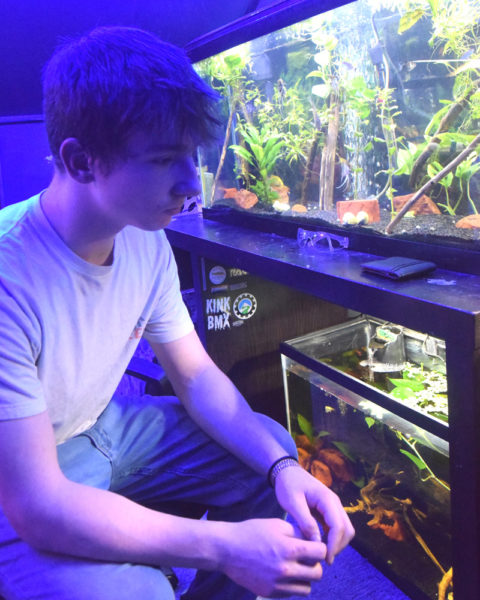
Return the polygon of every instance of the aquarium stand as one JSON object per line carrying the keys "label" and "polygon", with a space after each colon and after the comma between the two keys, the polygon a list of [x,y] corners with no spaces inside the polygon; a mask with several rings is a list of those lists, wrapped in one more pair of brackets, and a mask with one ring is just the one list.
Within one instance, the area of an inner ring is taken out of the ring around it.
{"label": "aquarium stand", "polygon": [[[401,325],[415,331],[419,331],[444,341],[449,403],[449,425],[434,423],[435,435],[444,440],[448,438],[450,461],[452,554],[455,600],[477,600],[480,596],[480,483],[480,370],[480,276],[440,268],[427,276],[400,282],[392,281],[364,273],[361,264],[381,257],[349,249],[336,252],[320,251],[309,248],[299,248],[296,239],[262,231],[216,222],[196,216],[176,218],[167,229],[167,235],[175,250],[189,258],[182,267],[193,271],[194,288],[200,293],[203,278],[198,263],[205,259],[240,270],[304,293],[318,301]],[[375,396],[372,389],[369,398],[384,409],[393,408],[387,400]],[[422,427],[427,424],[418,416],[404,413],[400,416]],[[325,367],[322,376],[332,376],[330,369]],[[200,294],[197,309],[204,310]],[[423,258],[420,245],[416,258]],[[343,377],[338,377],[337,382],[344,383]],[[275,299],[272,295],[270,301],[274,307]],[[309,329],[314,331],[323,325]]]}

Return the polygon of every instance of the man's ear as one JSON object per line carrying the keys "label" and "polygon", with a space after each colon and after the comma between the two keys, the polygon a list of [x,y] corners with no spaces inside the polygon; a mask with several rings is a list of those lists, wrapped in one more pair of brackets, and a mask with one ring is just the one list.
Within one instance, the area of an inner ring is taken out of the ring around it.
{"label": "man's ear", "polygon": [[93,165],[93,161],[91,157],[84,149],[77,138],[67,138],[62,143],[60,147],[60,157],[66,170],[73,179],[80,183],[89,183],[94,180]]}

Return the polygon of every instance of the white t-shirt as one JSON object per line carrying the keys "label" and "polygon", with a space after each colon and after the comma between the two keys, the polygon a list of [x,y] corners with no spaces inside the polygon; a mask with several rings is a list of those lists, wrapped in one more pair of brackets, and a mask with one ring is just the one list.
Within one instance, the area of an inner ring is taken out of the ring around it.
{"label": "white t-shirt", "polygon": [[38,195],[0,211],[0,420],[26,417],[48,411],[59,443],[89,428],[107,405],[119,382],[141,337],[154,342],[169,342],[184,336],[194,328],[181,296],[177,270],[172,251],[164,232],[148,232],[128,226],[118,234],[115,241],[113,265],[99,266],[86,262],[69,249],[50,225],[43,212]]}

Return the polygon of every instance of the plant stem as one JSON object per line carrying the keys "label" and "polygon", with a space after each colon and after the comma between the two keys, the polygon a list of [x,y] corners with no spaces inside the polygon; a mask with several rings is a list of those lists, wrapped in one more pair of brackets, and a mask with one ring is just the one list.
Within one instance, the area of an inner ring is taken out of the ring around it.
{"label": "plant stem", "polygon": [[[421,455],[416,448],[416,444],[411,442],[399,431],[400,437],[422,462],[426,466],[424,467],[430,475],[429,477],[435,480],[440,486],[445,488],[448,491],[450,491],[450,486],[441,480],[435,475]],[[422,481],[426,481],[428,479]]]}
{"label": "plant stem", "polygon": [[431,551],[426,543],[421,536],[417,531],[413,525],[407,513],[406,507],[404,505],[403,510],[403,515],[404,519],[413,535],[422,548],[435,565],[437,566],[443,575],[445,575],[445,570]]}
{"label": "plant stem", "polygon": [[235,112],[236,107],[236,103],[233,103],[230,111],[226,127],[226,130],[222,149],[217,169],[212,187],[210,199],[210,204],[213,204],[215,195],[216,188],[218,183],[225,159],[227,149],[228,141],[233,121],[233,117]]}

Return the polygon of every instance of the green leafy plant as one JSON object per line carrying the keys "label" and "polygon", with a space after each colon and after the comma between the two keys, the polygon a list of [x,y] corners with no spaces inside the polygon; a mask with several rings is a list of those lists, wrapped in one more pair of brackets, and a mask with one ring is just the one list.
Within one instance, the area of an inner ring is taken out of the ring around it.
{"label": "green leafy plant", "polygon": [[[360,122],[367,126],[370,122],[371,116],[375,106],[376,90],[368,86],[363,76],[357,76],[344,83],[345,89],[345,110],[352,110],[357,116]],[[363,169],[360,165],[360,157],[364,154],[373,151],[373,141],[369,139],[362,143],[364,136],[362,132],[357,130],[354,135],[357,140],[355,148],[345,144],[346,149],[352,153],[353,191],[353,197],[357,199],[359,190],[359,175],[363,173]]]}
{"label": "green leafy plant", "polygon": [[[442,187],[444,191],[446,199],[445,203],[438,203],[439,206],[445,209],[446,212],[451,215],[455,215],[457,209],[460,202],[460,198],[458,198],[456,203],[452,206],[449,191],[453,181],[454,176],[452,172],[450,172],[438,182]],[[428,164],[427,169],[427,173],[430,178],[434,177],[444,168],[439,162],[434,160]]]}
{"label": "green leafy plant", "polygon": [[228,113],[224,138],[219,160],[213,183],[209,202],[213,203],[217,186],[225,159],[228,144],[232,130],[235,116],[238,111],[245,112],[246,80],[244,73],[248,63],[248,58],[246,54],[225,52],[216,56],[211,57],[201,62],[197,67],[199,74],[215,89],[224,97]]}
{"label": "green leafy plant", "polygon": [[255,126],[247,124],[239,130],[246,145],[233,144],[230,147],[237,155],[243,159],[252,167],[254,171],[249,173],[250,181],[249,186],[252,191],[257,194],[259,199],[268,204],[272,204],[278,195],[272,188],[272,184],[270,178],[284,148],[284,142],[280,135],[271,135],[264,129],[259,130]]}
{"label": "green leafy plant", "polygon": [[421,478],[422,482],[425,482],[429,480],[433,480],[439,486],[450,492],[450,485],[441,479],[435,474],[421,454],[418,448],[420,441],[397,430],[395,432],[398,438],[407,446],[408,450],[400,447],[400,452],[410,460],[417,468],[423,474]]}
{"label": "green leafy plant", "polygon": [[473,152],[470,156],[456,168],[455,175],[460,181],[461,198],[466,194],[469,202],[475,214],[479,214],[475,203],[471,196],[470,189],[470,182],[473,175],[480,171],[480,166],[479,157],[477,152]]}
{"label": "green leafy plant", "polygon": [[407,142],[405,145],[399,148],[397,156],[397,168],[394,175],[410,175],[416,160],[423,150],[426,144],[427,143],[419,144],[415,144],[412,142]]}
{"label": "green leafy plant", "polygon": [[390,393],[391,396],[399,400],[416,409],[421,409],[437,419],[448,422],[447,380],[445,375],[439,371],[422,369],[424,368],[407,362],[407,365],[402,373],[402,378],[387,378],[393,387]]}

